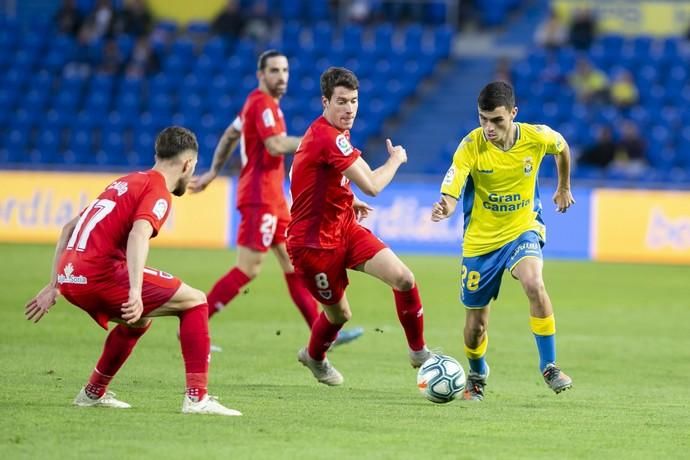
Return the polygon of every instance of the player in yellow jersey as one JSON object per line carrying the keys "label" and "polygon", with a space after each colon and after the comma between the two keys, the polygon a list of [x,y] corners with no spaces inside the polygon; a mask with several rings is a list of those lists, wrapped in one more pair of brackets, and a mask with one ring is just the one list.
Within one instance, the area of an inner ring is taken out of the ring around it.
{"label": "player in yellow jersey", "polygon": [[498,297],[503,270],[507,269],[521,284],[530,304],[530,325],[536,341],[540,359],[540,369],[548,386],[557,393],[572,387],[572,380],[556,365],[555,324],[552,305],[545,288],[542,274],[543,260],[541,249],[545,240],[545,226],[541,217],[541,205],[537,180],[539,166],[546,154],[554,154],[558,171],[558,184],[553,199],[558,212],[565,212],[574,202],[570,189],[570,149],[562,136],[547,126],[513,122],[517,113],[512,86],[504,82],[493,82],[484,87],[478,98],[480,128],[473,130],[459,144],[450,167],[443,181],[440,201],[433,205],[431,219],[436,222],[452,215],[461,196],[463,201],[464,225],[461,298],[466,308],[464,335],[465,350],[470,366],[465,399],[482,400],[489,370],[485,357],[488,343],[487,330],[491,300]]}

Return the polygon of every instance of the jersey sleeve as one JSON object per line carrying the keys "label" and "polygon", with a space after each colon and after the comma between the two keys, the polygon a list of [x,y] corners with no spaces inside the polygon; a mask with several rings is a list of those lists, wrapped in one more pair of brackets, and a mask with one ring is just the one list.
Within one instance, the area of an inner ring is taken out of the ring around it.
{"label": "jersey sleeve", "polygon": [[559,132],[554,130],[546,125],[540,125],[540,129],[539,133],[541,138],[545,145],[545,154],[561,154],[567,145],[563,137]]}
{"label": "jersey sleeve", "polygon": [[153,186],[149,183],[144,189],[139,199],[139,203],[134,214],[133,221],[142,219],[148,221],[153,228],[152,238],[156,236],[168,217],[171,205],[170,193],[166,190],[161,188]]}
{"label": "jersey sleeve", "polygon": [[263,141],[268,138],[277,135],[284,135],[285,133],[283,128],[278,122],[279,119],[276,105],[272,106],[265,99],[258,99],[253,108],[253,123],[255,123],[260,139]]}
{"label": "jersey sleeve", "polygon": [[468,136],[461,141],[454,154],[452,163],[445,176],[441,188],[441,193],[459,199],[465,183],[476,160],[476,149],[472,145],[473,140]]}
{"label": "jersey sleeve", "polygon": [[324,144],[323,146],[326,163],[335,168],[338,172],[342,172],[353,164],[361,155],[361,151],[352,146],[351,142],[345,134],[334,131],[328,133],[323,140]]}

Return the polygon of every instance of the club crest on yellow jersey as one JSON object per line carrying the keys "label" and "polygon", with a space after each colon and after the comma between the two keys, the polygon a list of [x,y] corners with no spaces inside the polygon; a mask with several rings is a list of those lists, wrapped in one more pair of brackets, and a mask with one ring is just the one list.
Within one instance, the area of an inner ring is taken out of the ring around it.
{"label": "club crest on yellow jersey", "polygon": [[528,157],[524,159],[523,167],[524,175],[529,176],[532,172],[534,168],[533,164],[533,160],[532,157]]}

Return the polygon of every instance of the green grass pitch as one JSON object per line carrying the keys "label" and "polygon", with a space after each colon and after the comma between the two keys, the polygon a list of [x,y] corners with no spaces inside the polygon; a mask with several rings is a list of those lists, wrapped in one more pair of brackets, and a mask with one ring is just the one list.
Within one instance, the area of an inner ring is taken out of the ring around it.
{"label": "green grass pitch", "polygon": [[[506,276],[499,300],[493,305],[488,359],[493,369],[484,403],[435,405],[425,400],[415,388],[415,371],[408,365],[403,334],[398,324],[390,290],[380,282],[355,272],[348,293],[354,315],[351,323],[367,329],[362,339],[331,353],[329,358],[347,379],[341,388],[321,386],[296,360],[296,351],[307,341],[307,328],[289,299],[281,272],[271,256],[258,279],[211,323],[212,342],[225,348],[212,356],[210,389],[226,404],[245,413],[241,418],[180,415],[184,381],[175,318],[158,318],[110,387],[134,408],[130,410],[84,409],[71,406],[71,401],[88,376],[99,355],[105,334],[88,316],[61,300],[37,326],[23,319],[23,303],[46,282],[52,251],[48,246],[0,245],[2,300],[0,304],[0,457],[4,459],[38,458],[295,459],[618,458],[686,458],[690,449],[690,305],[688,301],[689,267],[546,261],[545,280],[556,310],[559,363],[574,378],[574,388],[559,395],[551,394],[538,373],[536,348],[529,329],[527,303],[518,283]],[[459,359],[466,368],[461,339],[464,312],[457,300],[458,260],[454,257],[403,256],[416,275],[424,301],[427,343]],[[149,261],[151,265],[171,272],[204,291],[235,262],[231,251],[153,249]]]}

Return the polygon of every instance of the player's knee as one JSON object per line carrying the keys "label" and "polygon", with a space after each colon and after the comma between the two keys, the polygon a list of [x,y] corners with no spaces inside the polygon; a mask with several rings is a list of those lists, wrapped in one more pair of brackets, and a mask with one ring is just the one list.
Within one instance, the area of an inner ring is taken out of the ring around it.
{"label": "player's knee", "polygon": [[188,297],[183,301],[179,303],[179,310],[187,310],[195,307],[201,305],[206,304],[207,302],[206,294],[198,289],[190,288],[186,297]]}
{"label": "player's knee", "polygon": [[340,305],[335,305],[330,307],[324,310],[329,321],[334,324],[343,324],[347,322],[352,318],[352,314],[351,310],[347,307]]}
{"label": "player's knee", "polygon": [[261,271],[262,266],[261,263],[251,263],[253,264],[248,264],[244,266],[239,267],[242,272],[251,280],[257,277]]}
{"label": "player's knee", "polygon": [[408,268],[403,266],[396,274],[394,281],[394,289],[401,291],[408,291],[415,286],[415,281],[414,274]]}
{"label": "player's knee", "polygon": [[352,317],[352,313],[349,309],[347,310],[341,310],[336,314],[339,325],[349,321]]}
{"label": "player's knee", "polygon": [[527,295],[531,299],[538,299],[545,294],[545,286],[543,281],[540,276],[536,276],[523,280],[524,289]]}
{"label": "player's knee", "polygon": [[465,328],[466,333],[472,337],[478,338],[482,336],[486,333],[486,323],[481,321],[472,322],[467,324]]}

